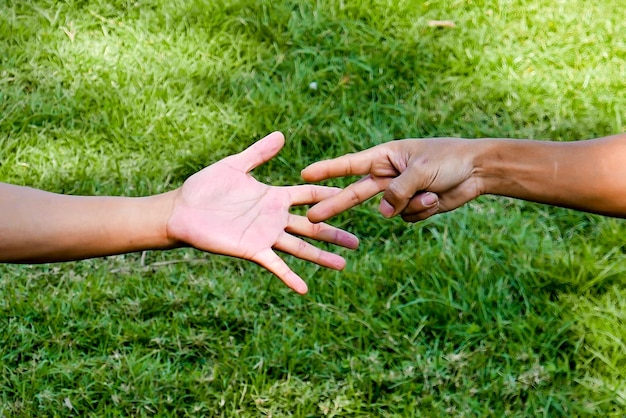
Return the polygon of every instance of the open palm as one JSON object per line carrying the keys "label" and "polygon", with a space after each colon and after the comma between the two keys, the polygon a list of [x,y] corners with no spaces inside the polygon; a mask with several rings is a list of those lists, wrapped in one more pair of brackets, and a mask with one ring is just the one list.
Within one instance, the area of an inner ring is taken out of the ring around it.
{"label": "open palm", "polygon": [[293,235],[299,235],[351,248],[358,247],[358,239],[349,233],[325,224],[313,224],[306,217],[289,214],[290,206],[316,203],[338,193],[340,189],[309,185],[282,187],[269,186],[258,181],[249,174],[251,170],[275,156],[283,146],[284,139],[281,133],[275,132],[262,139],[241,153],[227,157],[191,176],[178,191],[168,225],[168,233],[172,238],[204,251],[246,259],[258,263],[276,275],[291,288],[300,293],[306,293],[307,287],[303,280],[289,268],[273,249],[281,251],[326,267],[340,270],[345,267],[345,260],[340,256],[320,249]]}

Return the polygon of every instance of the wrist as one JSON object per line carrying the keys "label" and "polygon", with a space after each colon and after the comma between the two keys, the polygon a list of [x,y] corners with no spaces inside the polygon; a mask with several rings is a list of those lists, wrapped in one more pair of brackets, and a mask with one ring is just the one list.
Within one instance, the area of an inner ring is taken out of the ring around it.
{"label": "wrist", "polygon": [[544,201],[543,195],[555,192],[546,187],[547,183],[554,182],[558,167],[559,151],[563,149],[563,143],[555,143],[547,141],[516,139],[482,139],[476,141],[476,154],[474,160],[474,172],[482,194],[500,195],[536,201]]}
{"label": "wrist", "polygon": [[496,183],[501,180],[501,169],[496,163],[498,159],[497,143],[491,139],[486,138],[468,141],[470,146],[469,150],[471,165],[471,176],[474,181],[478,196],[486,194],[493,194],[495,189],[497,189]]}
{"label": "wrist", "polygon": [[168,192],[147,197],[140,199],[145,199],[146,206],[145,213],[148,226],[146,229],[148,235],[153,235],[149,240],[154,243],[150,246],[154,249],[170,249],[183,246],[184,244],[171,235],[168,227],[170,218],[173,210],[176,197],[178,190]]}

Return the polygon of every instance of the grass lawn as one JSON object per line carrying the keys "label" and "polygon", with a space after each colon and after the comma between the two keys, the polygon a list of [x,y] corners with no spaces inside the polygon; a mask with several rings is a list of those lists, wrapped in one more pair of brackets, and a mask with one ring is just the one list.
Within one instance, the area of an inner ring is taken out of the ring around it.
{"label": "grass lawn", "polygon": [[[61,264],[0,266],[0,417],[93,416],[339,417],[474,416],[624,416],[626,412],[626,227],[624,221],[502,198],[483,197],[458,210],[418,224],[383,219],[373,201],[331,220],[362,238],[358,251],[337,250],[349,260],[345,272],[336,272],[284,257],[309,282],[310,294],[300,297],[255,264],[186,249],[128,255]],[[440,0],[426,1],[112,0],[56,1],[0,0],[0,180],[70,194],[146,195],[172,189],[198,169],[242,149],[273,130],[282,130],[288,141],[280,156],[253,172],[259,180],[276,185],[300,183],[299,170],[312,162],[404,137],[513,137],[570,141],[626,131],[626,10],[619,0]],[[429,26],[429,20],[453,20],[455,28]],[[341,187],[354,179],[327,182]]]}

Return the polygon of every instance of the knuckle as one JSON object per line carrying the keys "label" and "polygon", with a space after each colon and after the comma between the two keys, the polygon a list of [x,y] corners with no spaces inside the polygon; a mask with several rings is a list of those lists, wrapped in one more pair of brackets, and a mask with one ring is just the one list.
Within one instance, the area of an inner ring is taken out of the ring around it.
{"label": "knuckle", "polygon": [[348,195],[349,200],[355,204],[360,202],[360,197],[358,193],[353,189],[347,189]]}
{"label": "knuckle", "polygon": [[353,171],[353,167],[352,158],[354,154],[352,153],[350,154],[348,154],[347,163],[347,171],[348,173],[352,173]]}
{"label": "knuckle", "polygon": [[391,182],[388,186],[387,190],[390,195],[398,199],[402,199],[404,200],[408,199],[408,195],[407,197],[402,184],[399,183],[401,182]]}
{"label": "knuckle", "polygon": [[303,240],[299,240],[297,245],[298,251],[299,252],[301,253],[306,251],[308,248],[308,247],[307,243]]}
{"label": "knuckle", "polygon": [[322,224],[312,224],[311,227],[311,232],[313,237],[315,237],[319,236],[322,231]]}

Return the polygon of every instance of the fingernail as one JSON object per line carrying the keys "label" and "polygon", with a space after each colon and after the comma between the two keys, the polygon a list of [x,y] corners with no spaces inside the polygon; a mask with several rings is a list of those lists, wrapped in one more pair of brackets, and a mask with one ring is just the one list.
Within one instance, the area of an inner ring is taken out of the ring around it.
{"label": "fingernail", "polygon": [[438,201],[438,197],[436,194],[432,193],[427,193],[421,198],[421,202],[425,207],[429,207],[435,205]]}
{"label": "fingernail", "polygon": [[395,209],[394,208],[391,204],[384,199],[383,199],[379,207],[379,210],[382,215],[386,217],[390,217],[393,213]]}

